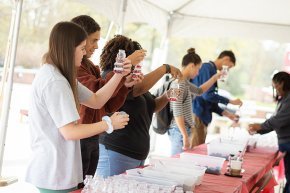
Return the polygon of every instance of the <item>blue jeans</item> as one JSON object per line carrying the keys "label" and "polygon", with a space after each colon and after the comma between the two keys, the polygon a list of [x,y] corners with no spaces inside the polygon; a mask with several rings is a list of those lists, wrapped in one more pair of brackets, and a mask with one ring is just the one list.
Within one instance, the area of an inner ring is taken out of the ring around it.
{"label": "blue jeans", "polygon": [[286,152],[286,154],[284,158],[285,175],[286,179],[286,184],[284,188],[283,193],[290,193],[290,184],[289,186],[290,180],[290,143],[286,143],[284,144],[279,144],[279,150],[282,152]]}
{"label": "blue jeans", "polygon": [[125,171],[129,169],[133,169],[139,167],[144,166],[144,161],[146,160],[137,160],[114,151],[105,148],[105,146],[101,144],[99,144],[99,159],[97,169],[96,171],[96,175],[101,176],[107,178],[105,177],[121,174],[125,172]]}
{"label": "blue jeans", "polygon": [[[179,129],[180,128],[174,127],[170,128],[169,127],[168,133],[171,144],[171,156],[178,154],[182,152],[183,152],[182,146],[183,148],[183,138],[181,133]],[[190,128],[186,128],[188,136],[190,136],[191,131]]]}

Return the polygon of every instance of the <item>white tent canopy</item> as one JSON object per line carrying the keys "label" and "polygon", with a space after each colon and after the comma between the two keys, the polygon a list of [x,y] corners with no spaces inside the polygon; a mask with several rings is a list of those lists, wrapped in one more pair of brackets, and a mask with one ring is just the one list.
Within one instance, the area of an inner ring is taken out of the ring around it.
{"label": "white tent canopy", "polygon": [[102,14],[121,27],[123,23],[138,22],[147,23],[155,28],[163,34],[167,34],[168,36],[189,37],[245,37],[265,40],[273,40],[281,42],[290,42],[290,1],[288,0],[215,0],[109,0],[89,0],[81,2],[87,3],[92,7],[94,7],[97,12]]}

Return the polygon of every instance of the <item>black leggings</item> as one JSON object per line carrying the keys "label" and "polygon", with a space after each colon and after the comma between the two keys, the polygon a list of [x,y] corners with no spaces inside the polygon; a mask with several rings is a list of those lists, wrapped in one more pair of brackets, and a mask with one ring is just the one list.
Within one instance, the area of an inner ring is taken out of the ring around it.
{"label": "black leggings", "polygon": [[83,170],[83,179],[85,179],[85,175],[90,175],[94,176],[97,167],[99,156],[99,142],[98,138],[89,138],[87,139],[83,139],[80,141],[81,143],[82,164]]}
{"label": "black leggings", "polygon": [[283,193],[290,193],[290,185],[289,187],[290,179],[290,143],[285,143],[287,144],[279,144],[279,150],[282,152],[286,152],[286,154],[284,158],[285,175],[286,179],[286,183],[285,187],[283,191]]}

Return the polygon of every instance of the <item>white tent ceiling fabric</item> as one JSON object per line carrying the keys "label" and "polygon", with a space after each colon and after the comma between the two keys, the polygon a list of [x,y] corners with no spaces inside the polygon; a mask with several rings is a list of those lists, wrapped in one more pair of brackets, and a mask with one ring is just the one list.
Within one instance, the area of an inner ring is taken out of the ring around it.
{"label": "white tent ceiling fabric", "polygon": [[161,33],[169,36],[188,37],[249,37],[251,38],[273,40],[281,42],[290,42],[290,0],[82,0],[83,3],[86,3],[95,8],[96,12],[102,14],[109,19],[113,21],[118,25],[122,25],[122,5],[125,1],[125,10],[124,23],[136,22],[147,23],[155,28]]}

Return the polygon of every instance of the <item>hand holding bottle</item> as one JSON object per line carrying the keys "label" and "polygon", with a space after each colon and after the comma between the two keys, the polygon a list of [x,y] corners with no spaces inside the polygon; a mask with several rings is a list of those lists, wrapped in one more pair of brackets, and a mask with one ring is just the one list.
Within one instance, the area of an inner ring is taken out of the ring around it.
{"label": "hand holding bottle", "polygon": [[174,66],[170,65],[169,64],[170,70],[169,74],[170,73],[172,77],[172,78],[177,79],[181,79],[182,78],[182,74],[180,70]]}
{"label": "hand holding bottle", "polygon": [[[126,55],[125,50],[122,50],[120,48],[116,58],[116,62],[114,64],[114,69],[113,69],[115,73],[117,73],[122,74],[124,70],[124,63],[126,60],[124,59],[126,59]],[[131,64],[131,61],[129,60],[127,58],[127,61],[130,61]]]}
{"label": "hand holding bottle", "polygon": [[229,71],[229,67],[225,65],[222,66],[222,67],[220,79],[218,80],[222,80],[220,81],[225,82],[227,80]]}
{"label": "hand holding bottle", "polygon": [[129,115],[124,112],[116,112],[110,117],[112,124],[114,130],[115,130],[124,128],[128,123],[129,119]]}
{"label": "hand holding bottle", "polygon": [[221,78],[222,74],[221,72],[217,72],[214,76],[215,77],[215,81],[217,81]]}
{"label": "hand holding bottle", "polygon": [[128,88],[133,86],[137,84],[142,82],[144,78],[143,74],[141,73],[142,74],[138,75],[139,76],[134,78],[134,79],[132,78],[133,74],[131,74],[127,76],[126,77],[126,81],[125,79],[124,85]]}
{"label": "hand holding bottle", "polygon": [[142,63],[140,62],[139,64],[135,65],[134,70],[132,72],[132,78],[135,79],[139,78],[139,77],[142,73],[141,69],[142,71]]}
{"label": "hand holding bottle", "polygon": [[249,124],[248,129],[249,134],[253,135],[254,134],[261,129],[261,125],[259,124],[255,123],[253,124]]}
{"label": "hand holding bottle", "polygon": [[146,56],[147,50],[143,49],[139,50],[137,50],[132,53],[132,54],[127,57],[129,59],[132,61],[132,65],[134,66],[138,64],[143,60],[144,60],[145,56]]}

